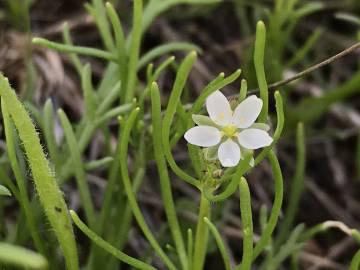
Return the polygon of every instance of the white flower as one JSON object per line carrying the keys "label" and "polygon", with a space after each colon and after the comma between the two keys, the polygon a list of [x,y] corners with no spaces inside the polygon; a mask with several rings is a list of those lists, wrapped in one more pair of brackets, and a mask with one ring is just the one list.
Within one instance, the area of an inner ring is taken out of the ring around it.
{"label": "white flower", "polygon": [[268,146],[272,143],[273,139],[268,134],[269,127],[265,124],[255,122],[260,113],[263,104],[262,100],[253,95],[250,96],[244,100],[232,111],[230,104],[227,99],[220,91],[216,91],[207,98],[206,105],[209,117],[200,115],[193,115],[193,120],[198,125],[188,130],[184,136],[187,141],[192,144],[203,147],[209,147],[207,152],[214,152],[217,148],[217,157],[220,161],[223,167],[232,167],[237,165],[242,157],[241,153],[246,149],[252,150]]}

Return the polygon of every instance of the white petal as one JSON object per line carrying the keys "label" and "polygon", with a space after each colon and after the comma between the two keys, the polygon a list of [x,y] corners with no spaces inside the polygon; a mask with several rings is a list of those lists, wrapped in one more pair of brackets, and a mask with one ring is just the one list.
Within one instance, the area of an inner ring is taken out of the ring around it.
{"label": "white petal", "polygon": [[208,147],[216,145],[220,142],[221,138],[221,133],[217,128],[209,126],[195,126],[187,131],[184,136],[185,139],[190,143],[199,146],[204,147]]}
{"label": "white petal", "polygon": [[263,147],[268,146],[272,143],[273,139],[269,136],[267,132],[263,130],[250,128],[251,129],[246,129],[242,131],[238,134],[238,139],[241,146],[248,149],[257,149]]}
{"label": "white petal", "polygon": [[225,167],[232,167],[237,165],[240,159],[241,154],[240,152],[240,148],[233,140],[229,139],[219,145],[218,153],[218,157],[222,166]]}
{"label": "white petal", "polygon": [[226,125],[230,123],[232,118],[232,112],[230,104],[225,96],[219,91],[216,91],[213,93],[207,98],[206,103],[206,107],[209,115],[212,120],[217,124],[222,126]]}
{"label": "white petal", "polygon": [[261,111],[263,103],[261,99],[256,97],[257,96],[253,95],[247,98],[238,105],[235,110],[232,119],[232,123],[238,127],[241,128],[247,128],[251,126],[255,121],[259,115]]}

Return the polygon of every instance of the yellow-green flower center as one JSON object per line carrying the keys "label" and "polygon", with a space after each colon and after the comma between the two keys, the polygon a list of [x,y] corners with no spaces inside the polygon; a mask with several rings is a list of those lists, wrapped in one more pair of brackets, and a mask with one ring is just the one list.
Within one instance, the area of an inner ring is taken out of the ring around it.
{"label": "yellow-green flower center", "polygon": [[230,138],[235,137],[237,133],[237,127],[233,125],[228,125],[224,127],[223,126],[222,131],[224,134],[225,135]]}

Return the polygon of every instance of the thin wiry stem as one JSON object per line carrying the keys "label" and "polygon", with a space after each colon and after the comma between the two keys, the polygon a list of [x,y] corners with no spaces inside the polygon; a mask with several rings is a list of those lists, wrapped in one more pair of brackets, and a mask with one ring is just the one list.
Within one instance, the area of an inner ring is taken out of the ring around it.
{"label": "thin wiry stem", "polygon": [[[320,68],[321,68],[341,58],[351,53],[355,50],[359,48],[360,48],[360,42],[358,42],[353,45],[345,49],[339,53],[325,60],[306,69],[298,73],[293,76],[283,80],[273,83],[268,86],[269,90],[274,90],[289,83],[305,76]],[[250,91],[249,90],[249,94],[259,92],[259,89],[254,89]]]}

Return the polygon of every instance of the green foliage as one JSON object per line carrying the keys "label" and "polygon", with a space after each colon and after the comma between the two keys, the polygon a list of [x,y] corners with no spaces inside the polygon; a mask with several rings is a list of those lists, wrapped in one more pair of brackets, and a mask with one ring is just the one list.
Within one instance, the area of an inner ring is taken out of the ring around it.
{"label": "green foliage", "polygon": [[11,196],[11,193],[5,186],[1,185],[0,186],[0,196]]}
{"label": "green foliage", "polygon": [[[91,240],[88,255],[83,249],[79,252],[86,269],[118,269],[121,262],[138,269],[154,269],[153,255],[157,256],[168,270],[202,270],[205,266],[207,253],[216,245],[222,257],[225,269],[248,270],[259,266],[259,269],[280,269],[285,260],[296,255],[310,238],[331,228],[339,229],[359,242],[360,232],[336,221],[323,222],[310,229],[294,224],[304,183],[306,156],[304,123],[309,126],[327,112],[332,104],[343,100],[359,90],[360,76],[358,71],[346,82],[321,96],[304,99],[293,106],[288,100],[286,91],[275,91],[273,100],[268,82],[281,79],[285,70],[303,64],[324,31],[317,27],[300,47],[292,42],[295,28],[300,19],[324,9],[324,3],[276,0],[273,10],[263,9],[254,15],[263,16],[268,28],[262,20],[256,24],[252,57],[245,57],[244,72],[246,79],[242,79],[237,94],[232,100],[235,105],[254,92],[247,87],[257,85],[263,105],[256,128],[265,129],[270,121],[277,124],[272,134],[273,143],[260,151],[242,150],[242,159],[236,167],[222,168],[216,160],[217,148],[208,149],[207,155],[216,157],[210,161],[199,147],[188,145],[189,167],[180,165],[173,152],[185,132],[196,124],[216,126],[202,111],[207,98],[216,91],[226,87],[240,78],[242,70],[238,69],[228,76],[221,73],[204,87],[197,98],[189,103],[188,83],[190,74],[202,50],[196,45],[186,42],[172,42],[158,45],[145,52],[141,50],[145,32],[158,15],[179,4],[219,4],[219,0],[133,0],[131,22],[121,18],[112,4],[97,0],[92,0],[84,6],[95,22],[103,45],[101,49],[73,44],[68,24],[63,24],[63,44],[38,37],[32,39],[33,44],[67,54],[80,79],[84,102],[84,114],[77,124],[73,123],[62,108],[56,111],[51,100],[47,100],[42,111],[29,102],[27,106],[37,123],[44,147],[40,143],[40,137],[31,118],[4,76],[0,76],[0,93],[7,154],[0,170],[0,195],[14,195],[20,206],[17,226],[7,240],[24,245],[31,241],[38,254],[14,245],[0,243],[0,262],[32,269],[60,269],[62,265],[56,255],[59,251],[50,243],[54,232],[63,253],[67,269],[80,269],[76,243],[64,197],[68,196],[60,191],[66,182],[75,179],[85,222],[71,209],[70,215],[77,228]],[[242,260],[232,267],[229,254],[218,227],[212,203],[225,202],[239,190],[239,205],[242,235]],[[137,198],[137,192],[142,185],[150,159],[155,159],[162,202],[166,219],[164,227],[154,232]],[[269,215],[265,210],[260,212],[260,232],[256,232],[256,224],[253,220],[251,190],[245,177],[262,162],[268,162],[274,179],[274,199]],[[283,220],[280,219],[284,196],[284,183],[276,146],[282,135],[285,123],[291,132],[296,124],[296,158],[295,171]],[[180,208],[172,187],[174,175],[198,192],[199,201],[191,202],[192,214],[198,213],[190,227],[180,217]],[[150,247],[140,255],[140,259],[129,256],[123,250],[129,240],[133,218]],[[93,201],[91,184],[87,179],[87,172],[103,169],[107,179],[103,197],[100,203]],[[85,161],[83,156],[96,132],[104,137],[103,157]],[[97,85],[93,79],[92,68],[81,56],[98,58],[106,63],[106,69]],[[251,22],[244,10],[244,1],[235,1],[236,11],[245,34],[252,35]],[[156,82],[169,69],[175,74],[169,98],[165,101],[166,93]],[[24,6],[15,1],[6,1],[16,19],[27,16],[31,0]],[[111,145],[109,123],[114,118],[118,119],[118,132],[116,150]],[[51,229],[39,233],[39,227],[45,222],[36,204],[40,200]],[[358,25],[357,17],[347,14],[338,14],[337,18]],[[56,119],[59,119],[65,138],[60,141],[55,135]],[[27,165],[30,169],[37,195],[29,196],[32,182],[27,181]],[[349,269],[358,269],[360,262],[360,253],[356,252]],[[187,52],[181,63],[173,55],[164,56],[175,52]],[[294,51],[293,56],[285,62],[284,57],[288,50]],[[15,182],[7,175],[8,166],[13,171]],[[258,242],[254,243],[254,233],[259,234]],[[129,31],[124,31],[123,25],[131,25]],[[360,154],[360,139],[358,139],[358,161]],[[276,113],[272,113],[274,99]]]}
{"label": "green foliage", "polygon": [[28,114],[23,106],[17,98],[15,92],[11,89],[7,79],[1,74],[0,81],[0,93],[2,100],[2,110],[8,112],[12,120],[23,143],[25,151],[33,177],[36,189],[45,212],[56,235],[63,251],[66,263],[68,269],[78,269],[78,263],[76,246],[71,224],[68,216],[67,209],[64,199],[51,170],[42,148],[34,126]]}
{"label": "green foliage", "polygon": [[43,270],[48,269],[48,263],[45,258],[41,255],[25,248],[17,246],[2,242],[0,242],[0,265],[8,265],[21,267],[29,269],[39,270]]}

